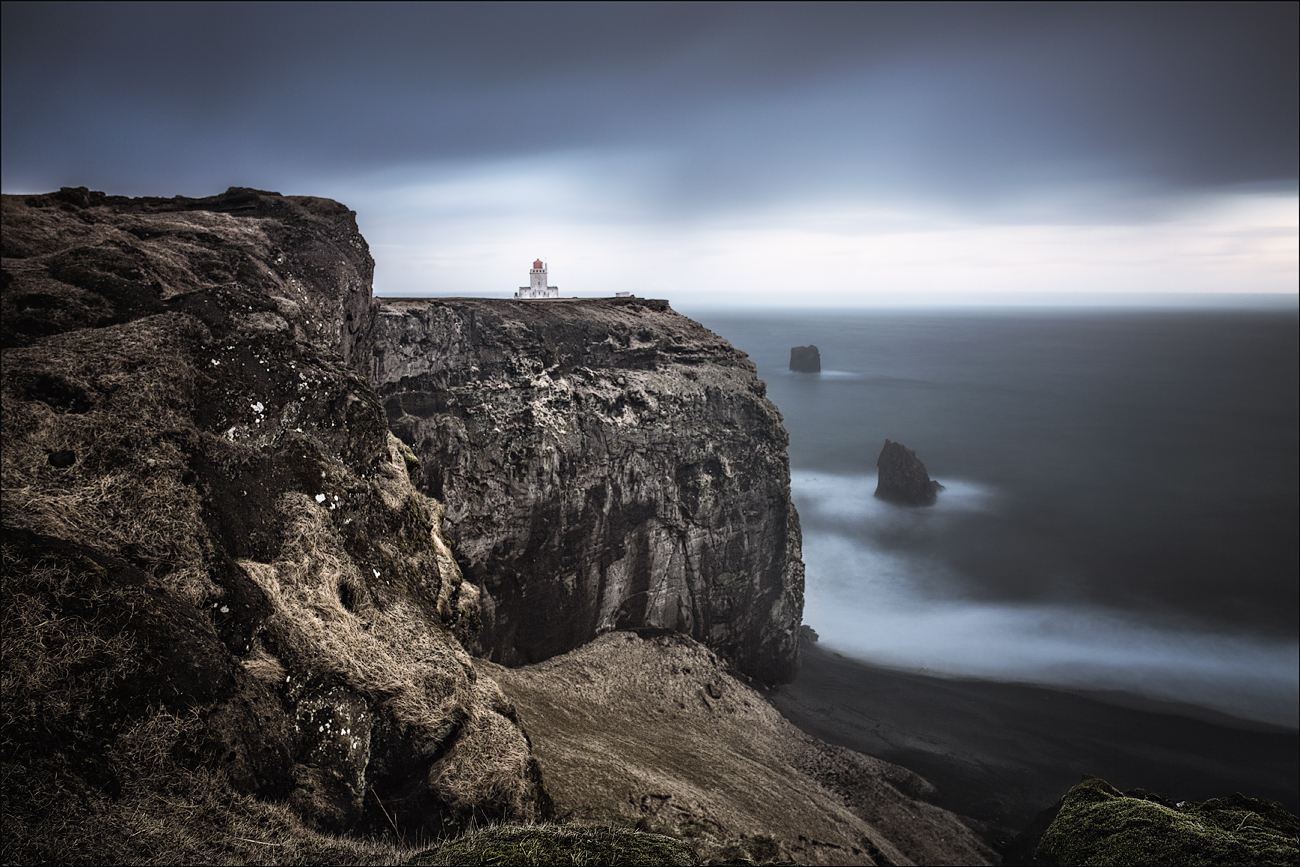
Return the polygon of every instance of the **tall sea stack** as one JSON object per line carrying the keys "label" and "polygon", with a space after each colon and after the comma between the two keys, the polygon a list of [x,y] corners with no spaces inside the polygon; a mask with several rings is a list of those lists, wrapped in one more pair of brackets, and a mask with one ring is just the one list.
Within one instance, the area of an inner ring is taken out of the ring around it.
{"label": "tall sea stack", "polygon": [[913,451],[898,443],[886,440],[877,462],[879,473],[878,486],[875,492],[876,497],[899,505],[916,506],[930,506],[935,504],[937,492],[944,490],[943,486],[929,478],[926,468]]}
{"label": "tall sea stack", "polygon": [[798,346],[791,349],[789,368],[792,372],[813,373],[819,373],[821,369],[820,353],[817,346],[811,344],[807,346]]}

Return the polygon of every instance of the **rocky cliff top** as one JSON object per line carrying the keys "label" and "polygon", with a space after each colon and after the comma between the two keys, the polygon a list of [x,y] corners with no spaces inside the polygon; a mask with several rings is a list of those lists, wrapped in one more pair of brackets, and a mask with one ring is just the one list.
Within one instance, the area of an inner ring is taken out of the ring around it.
{"label": "rocky cliff top", "polygon": [[715,376],[724,371],[738,371],[761,398],[766,392],[748,355],[693,320],[676,313],[664,300],[634,298],[527,300],[379,298],[379,315],[389,323],[385,344],[376,349],[372,377],[378,387],[407,378],[433,376],[446,386],[464,385],[491,376],[544,373],[547,377],[590,374],[602,370],[632,371],[647,375],[674,365],[696,368],[699,376]]}
{"label": "rocky cliff top", "polygon": [[185,312],[220,330],[238,323],[264,330],[288,330],[296,340],[369,366],[369,347],[357,344],[368,337],[374,262],[356,224],[356,213],[329,199],[293,197],[238,187],[208,198],[129,198],[67,187],[57,193],[38,196],[4,196],[4,288],[0,345],[25,346],[40,338],[85,327],[103,327],[169,311]]}

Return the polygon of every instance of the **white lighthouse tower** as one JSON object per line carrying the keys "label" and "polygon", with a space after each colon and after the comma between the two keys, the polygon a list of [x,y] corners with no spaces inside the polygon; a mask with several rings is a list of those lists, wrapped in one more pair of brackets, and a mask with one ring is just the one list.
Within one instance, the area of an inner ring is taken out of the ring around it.
{"label": "white lighthouse tower", "polygon": [[520,287],[514,298],[521,299],[559,298],[558,286],[547,286],[547,266],[542,260],[536,259],[530,271],[530,285],[526,287]]}

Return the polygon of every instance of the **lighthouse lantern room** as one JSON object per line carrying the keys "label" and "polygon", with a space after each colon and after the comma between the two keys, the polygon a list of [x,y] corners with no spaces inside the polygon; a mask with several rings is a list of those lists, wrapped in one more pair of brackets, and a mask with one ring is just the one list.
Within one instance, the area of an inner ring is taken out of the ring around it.
{"label": "lighthouse lantern room", "polygon": [[530,285],[526,287],[520,287],[513,297],[521,299],[559,298],[558,286],[547,286],[547,266],[542,260],[536,259],[530,271]]}

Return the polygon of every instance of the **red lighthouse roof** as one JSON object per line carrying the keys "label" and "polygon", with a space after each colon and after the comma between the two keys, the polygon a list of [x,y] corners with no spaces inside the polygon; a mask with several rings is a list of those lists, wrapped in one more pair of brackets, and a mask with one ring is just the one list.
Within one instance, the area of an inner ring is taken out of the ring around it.
{"label": "red lighthouse roof", "polygon": [[544,266],[542,260],[538,259],[534,261],[533,266],[534,269],[542,269]]}

